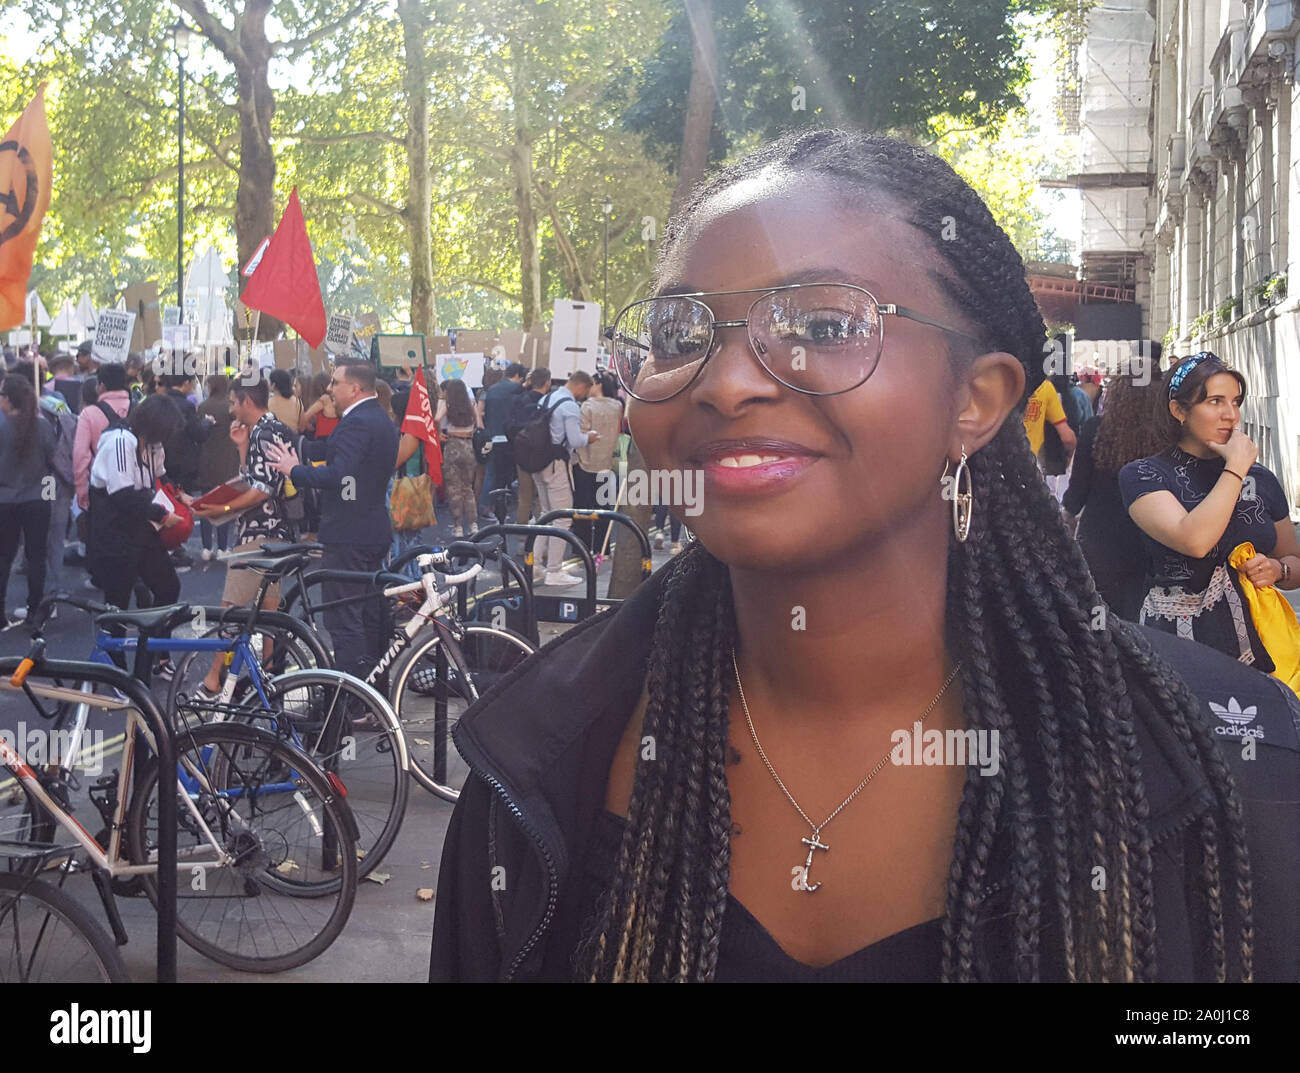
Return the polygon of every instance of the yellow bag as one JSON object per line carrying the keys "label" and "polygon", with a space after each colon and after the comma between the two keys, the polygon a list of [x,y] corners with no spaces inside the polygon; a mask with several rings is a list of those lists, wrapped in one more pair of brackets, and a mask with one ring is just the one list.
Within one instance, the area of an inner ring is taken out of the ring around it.
{"label": "yellow bag", "polygon": [[434,510],[432,485],[428,473],[410,477],[401,477],[395,480],[390,501],[390,510],[394,529],[400,531],[420,530],[437,524]]}
{"label": "yellow bag", "polygon": [[1236,546],[1229,556],[1228,565],[1237,571],[1243,593],[1249,606],[1252,619],[1261,642],[1276,666],[1272,674],[1300,695],[1300,625],[1288,600],[1274,587],[1256,588],[1240,568],[1257,554],[1254,544],[1245,542]]}

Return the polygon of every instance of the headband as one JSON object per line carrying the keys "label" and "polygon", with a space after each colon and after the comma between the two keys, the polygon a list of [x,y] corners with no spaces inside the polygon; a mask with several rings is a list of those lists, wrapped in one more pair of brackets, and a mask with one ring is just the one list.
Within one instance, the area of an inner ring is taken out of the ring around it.
{"label": "headband", "polygon": [[1172,375],[1168,391],[1169,399],[1173,400],[1178,390],[1189,373],[1207,359],[1219,360],[1212,352],[1201,352],[1185,360]]}

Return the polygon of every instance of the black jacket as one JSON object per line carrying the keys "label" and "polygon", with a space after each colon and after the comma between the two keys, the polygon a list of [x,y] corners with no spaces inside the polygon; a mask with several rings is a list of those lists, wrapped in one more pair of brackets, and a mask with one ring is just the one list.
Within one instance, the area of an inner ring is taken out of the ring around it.
{"label": "black jacket", "polygon": [[293,468],[290,475],[295,486],[317,488],[323,492],[319,538],[323,543],[378,546],[392,543],[391,517],[386,503],[388,483],[395,470],[399,438],[398,429],[373,396],[360,402],[344,417],[327,440],[310,442],[305,447],[314,460],[324,458],[325,466],[300,465]]}
{"label": "black jacket", "polygon": [[203,490],[198,487],[201,447],[210,435],[211,427],[198,413],[194,404],[178,390],[168,389],[166,393],[180,411],[184,422],[182,428],[164,444],[167,475],[176,486],[191,493]]}
{"label": "black jacket", "polygon": [[[454,732],[456,744],[473,769],[455,809],[444,845],[436,901],[430,980],[469,981],[569,979],[567,943],[552,942],[561,892],[574,880],[595,818],[603,807],[610,763],[642,687],[666,567],[657,571],[624,605],[580,624],[525,662],[463,715]],[[1262,731],[1254,760],[1243,760],[1239,737],[1221,733],[1225,756],[1245,805],[1253,881],[1256,980],[1300,981],[1300,700],[1279,682],[1206,647],[1153,630],[1143,630],[1150,644],[1206,703],[1205,719],[1217,732],[1241,729],[1216,715],[1211,704],[1232,712],[1257,709],[1249,728]],[[1196,876],[1183,873],[1184,847],[1199,834],[1194,819],[1212,806],[1209,787],[1172,732],[1154,713],[1136,704],[1153,858],[1160,979],[1170,981],[1214,979],[1208,950],[1196,949],[1190,921],[1197,915]],[[1007,890],[993,890],[986,898],[975,938],[980,979],[1015,980]],[[994,849],[989,872],[995,877],[1009,850],[1000,843]]]}

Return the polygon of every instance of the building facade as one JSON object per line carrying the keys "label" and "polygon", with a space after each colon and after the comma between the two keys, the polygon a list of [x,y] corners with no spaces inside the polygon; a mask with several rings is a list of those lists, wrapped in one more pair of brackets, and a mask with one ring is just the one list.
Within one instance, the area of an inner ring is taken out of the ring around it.
{"label": "building facade", "polygon": [[1300,242],[1300,162],[1292,155],[1293,140],[1299,144],[1296,73],[1300,4],[1288,0],[1139,0],[1133,3],[1101,3],[1097,9],[1145,10],[1152,35],[1149,59],[1150,97],[1147,121],[1152,157],[1136,289],[1148,336],[1164,339],[1169,353],[1180,356],[1211,349],[1243,372],[1250,387],[1243,411],[1243,428],[1258,446],[1261,461],[1281,478],[1296,517],[1300,506],[1300,279],[1291,297],[1286,285]]}

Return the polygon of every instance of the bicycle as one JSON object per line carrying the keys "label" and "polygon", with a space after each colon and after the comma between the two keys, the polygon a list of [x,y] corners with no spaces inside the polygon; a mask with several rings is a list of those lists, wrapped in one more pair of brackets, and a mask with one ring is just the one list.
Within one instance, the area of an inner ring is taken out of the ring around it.
{"label": "bicycle", "polygon": [[[0,763],[20,785],[31,807],[30,840],[4,850],[40,859],[67,857],[60,871],[65,878],[77,848],[86,855],[115,940],[124,945],[126,933],[110,891],[111,879],[139,876],[164,925],[160,891],[177,885],[159,874],[160,848],[174,842],[177,874],[188,879],[188,891],[176,898],[175,934],[198,952],[232,968],[256,972],[277,972],[306,963],[329,946],[345,926],[357,893],[356,830],[337,777],[320,771],[304,753],[274,735],[251,726],[216,724],[181,729],[175,743],[174,809],[165,799],[158,741],[150,725],[166,727],[147,690],[150,634],[173,627],[183,607],[103,615],[99,623],[137,629],[145,643],[136,648],[135,679],[99,662],[43,661],[44,641],[38,638],[24,661],[0,660],[0,688],[21,690],[41,718],[60,730],[70,718],[69,747],[37,773],[0,737]],[[84,736],[90,708],[125,712],[126,724],[120,772],[97,780],[89,795],[105,823],[105,846],[72,816],[67,790],[77,783],[70,765]],[[66,831],[76,845],[62,848],[51,841],[56,826]],[[4,881],[9,886],[32,882],[32,876],[14,873]],[[29,680],[33,669],[51,680],[50,685]],[[175,830],[175,838],[164,837],[159,818]]]}
{"label": "bicycle", "polygon": [[[262,616],[275,615],[254,604],[246,613],[215,624],[197,638],[149,638],[148,650],[182,653],[173,674],[166,706],[182,725],[224,722],[247,723],[266,720],[325,771],[340,775],[358,831],[359,877],[369,874],[381,862],[399,833],[409,795],[407,745],[395,713],[379,693],[352,677],[328,667],[308,666],[270,677],[263,670],[258,639]],[[185,692],[185,687],[205,657],[223,656],[228,662],[222,690],[214,698]],[[113,653],[128,650],[134,643],[100,630],[89,658],[92,662],[111,663]],[[55,595],[43,600],[33,621],[39,630],[49,607],[62,602],[102,616],[106,609],[79,598]],[[179,604],[174,626],[194,617],[190,607]],[[313,661],[322,658],[319,642],[314,640]]]}
{"label": "bicycle", "polygon": [[[377,573],[327,570],[297,571],[298,583],[281,607],[288,614],[300,613],[307,621],[322,610],[365,599],[389,598],[411,613],[395,630],[390,645],[364,680],[374,685],[389,675],[387,695],[404,732],[409,754],[408,772],[419,785],[443,799],[455,802],[468,771],[450,736],[461,715],[483,692],[537,650],[528,639],[502,626],[463,622],[457,611],[455,590],[477,577],[488,558],[505,557],[500,549],[464,540],[439,551],[411,549],[402,559],[414,559],[421,571],[420,581],[382,571]],[[329,603],[312,605],[307,589],[324,581],[353,582],[370,590]],[[447,592],[438,593],[436,576],[455,558],[477,560],[467,572],[446,577]],[[296,554],[295,546],[265,545],[271,553]]]}

